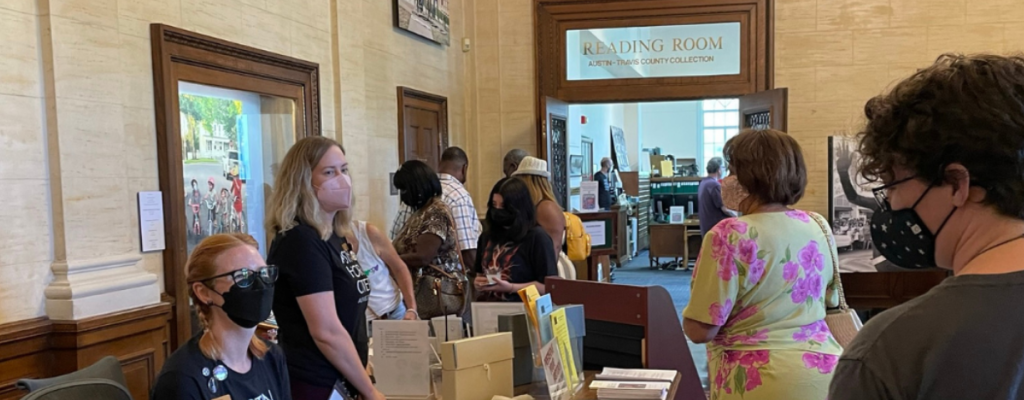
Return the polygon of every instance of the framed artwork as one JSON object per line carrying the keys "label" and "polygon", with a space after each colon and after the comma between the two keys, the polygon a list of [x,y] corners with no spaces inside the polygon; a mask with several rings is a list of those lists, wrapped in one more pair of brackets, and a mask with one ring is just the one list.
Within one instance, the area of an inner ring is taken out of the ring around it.
{"label": "framed artwork", "polygon": [[619,171],[629,172],[631,170],[628,158],[628,154],[623,129],[615,126],[610,126],[611,142],[615,165]]}
{"label": "framed artwork", "polygon": [[871,219],[878,207],[871,190],[880,184],[867,181],[858,174],[855,167],[859,161],[857,150],[859,143],[852,137],[837,135],[829,137],[829,172],[831,178],[829,182],[829,218],[838,251],[838,260],[841,273],[882,272],[905,272],[910,270],[899,268],[889,262],[874,249],[871,238],[870,229]]}
{"label": "framed artwork", "polygon": [[569,165],[569,173],[570,177],[578,177],[582,176],[583,172],[584,156],[582,155],[571,155]]}
{"label": "framed artwork", "polygon": [[449,0],[394,0],[394,22],[396,27],[426,39],[445,46],[450,45]]}
{"label": "framed artwork", "polygon": [[173,300],[172,349],[186,342],[200,327],[195,326],[184,267],[189,254],[205,237],[220,233],[247,233],[259,243],[260,252],[265,255],[274,234],[263,229],[266,203],[274,186],[274,176],[287,151],[301,137],[320,134],[318,76],[318,65],[155,23],[150,27],[153,53],[160,189],[164,193],[165,233],[167,248],[164,254],[165,295]]}

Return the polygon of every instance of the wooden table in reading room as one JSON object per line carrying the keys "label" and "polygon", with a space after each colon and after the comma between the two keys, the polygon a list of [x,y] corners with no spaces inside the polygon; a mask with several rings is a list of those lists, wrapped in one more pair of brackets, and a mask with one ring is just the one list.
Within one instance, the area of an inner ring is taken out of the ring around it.
{"label": "wooden table in reading room", "polygon": [[[648,227],[650,231],[650,246],[649,250],[650,268],[676,267],[678,269],[687,268],[692,255],[696,257],[699,252],[701,243],[700,230],[700,224],[698,219],[687,219],[682,223],[651,223]],[[674,257],[675,261],[663,265],[659,263],[659,258],[670,258]]]}
{"label": "wooden table in reading room", "polygon": [[[589,389],[591,383],[600,371],[584,371],[585,380],[584,387],[577,393],[570,400],[598,400],[597,391]],[[530,389],[536,387],[532,385],[526,385],[515,388],[515,392],[516,396],[528,394],[532,395],[536,400],[548,400],[546,387],[541,389],[545,394],[541,395],[537,394],[535,389],[532,394]],[[665,399],[674,399],[681,380],[681,375],[677,372],[674,380]]]}

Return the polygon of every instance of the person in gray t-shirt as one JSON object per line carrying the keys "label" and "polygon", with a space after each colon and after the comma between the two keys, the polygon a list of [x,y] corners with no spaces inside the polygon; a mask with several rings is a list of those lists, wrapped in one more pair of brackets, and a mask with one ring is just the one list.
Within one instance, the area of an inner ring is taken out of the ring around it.
{"label": "person in gray t-shirt", "polygon": [[860,135],[861,173],[865,178],[880,180],[885,184],[873,190],[879,207],[871,221],[872,242],[888,260],[903,268],[941,267],[952,270],[954,276],[922,296],[873,318],[844,352],[835,371],[829,394],[830,400],[899,399],[1024,399],[1024,307],[1024,219],[1024,73],[1024,57],[943,55],[931,66],[896,85],[890,93],[870,100],[864,109],[869,122]]}

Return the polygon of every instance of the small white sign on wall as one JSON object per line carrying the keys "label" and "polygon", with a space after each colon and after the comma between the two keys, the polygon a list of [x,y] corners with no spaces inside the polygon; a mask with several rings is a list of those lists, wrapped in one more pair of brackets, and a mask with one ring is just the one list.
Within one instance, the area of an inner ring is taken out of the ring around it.
{"label": "small white sign on wall", "polygon": [[162,192],[158,191],[144,191],[138,193],[139,226],[142,251],[143,253],[147,252],[160,251],[165,249],[165,236],[164,217],[162,199]]}

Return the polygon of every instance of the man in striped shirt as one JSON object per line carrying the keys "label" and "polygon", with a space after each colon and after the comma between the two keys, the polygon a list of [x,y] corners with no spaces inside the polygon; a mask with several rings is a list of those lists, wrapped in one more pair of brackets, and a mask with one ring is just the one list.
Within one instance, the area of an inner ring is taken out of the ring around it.
{"label": "man in striped shirt", "polygon": [[[456,225],[458,236],[457,240],[461,254],[463,264],[468,269],[476,259],[477,242],[482,230],[472,199],[464,185],[467,176],[469,160],[465,152],[460,147],[450,147],[443,152],[440,164],[438,168],[438,174],[442,187],[442,199],[449,207]],[[390,233],[392,240],[396,237],[404,227],[407,219],[415,212],[402,202]]]}

